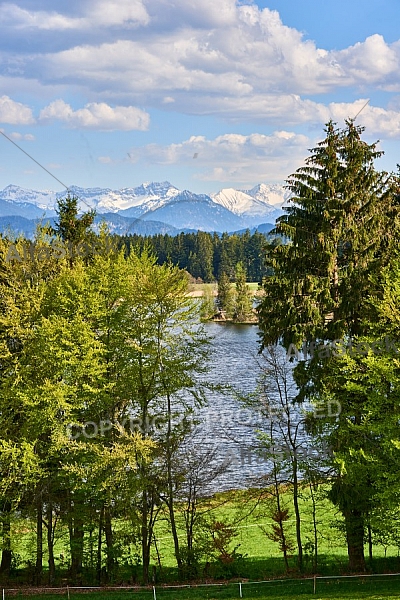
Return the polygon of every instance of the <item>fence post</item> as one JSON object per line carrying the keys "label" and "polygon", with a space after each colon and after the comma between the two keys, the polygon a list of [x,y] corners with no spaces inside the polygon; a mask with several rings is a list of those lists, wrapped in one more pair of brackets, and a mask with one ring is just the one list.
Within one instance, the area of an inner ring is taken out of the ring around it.
{"label": "fence post", "polygon": [[239,582],[239,590],[240,598],[243,598],[242,591],[242,584],[243,583]]}
{"label": "fence post", "polygon": [[153,594],[154,600],[158,600],[156,598],[156,589],[154,585],[153,588]]}
{"label": "fence post", "polygon": [[2,594],[2,600],[5,600],[5,590],[3,587]]}
{"label": "fence post", "polygon": [[70,600],[70,594],[69,587],[67,584],[67,596],[68,600]]}
{"label": "fence post", "polygon": [[314,573],[314,579],[313,592],[315,596],[316,593],[316,576]]}

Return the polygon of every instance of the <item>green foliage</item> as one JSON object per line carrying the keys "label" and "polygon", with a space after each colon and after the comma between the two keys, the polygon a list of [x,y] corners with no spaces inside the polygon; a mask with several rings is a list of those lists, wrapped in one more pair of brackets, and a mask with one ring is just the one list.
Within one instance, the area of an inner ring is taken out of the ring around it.
{"label": "green foliage", "polygon": [[223,272],[227,273],[230,279],[235,279],[235,268],[238,262],[242,262],[249,281],[260,282],[267,273],[263,259],[263,252],[268,236],[258,232],[252,234],[248,231],[242,234],[226,234],[220,235],[199,231],[195,233],[182,233],[176,236],[164,235],[160,234],[147,237],[136,235],[124,236],[120,238],[120,243],[128,255],[131,251],[140,252],[145,248],[149,249],[157,258],[158,265],[169,262],[186,270],[196,279],[200,278],[203,282],[213,282],[219,279]]}
{"label": "green foliage", "polygon": [[[189,430],[189,415],[205,400],[205,390],[196,377],[204,372],[207,353],[205,334],[197,325],[198,309],[195,302],[187,296],[187,279],[184,272],[167,264],[158,266],[149,254],[124,256],[105,247],[89,261],[53,260],[54,268],[43,275],[42,264],[4,263],[4,280],[1,284],[0,341],[0,441],[2,474],[0,492],[3,509],[3,531],[8,553],[12,541],[7,532],[12,511],[24,506],[37,516],[36,582],[42,575],[43,522],[47,530],[50,576],[54,578],[54,533],[57,525],[68,525],[70,541],[71,579],[78,581],[85,561],[85,537],[95,531],[100,554],[90,560],[91,568],[100,575],[104,567],[108,579],[115,577],[118,560],[122,560],[121,547],[113,530],[113,520],[123,514],[132,524],[132,530],[137,531],[140,523],[144,546],[143,569],[148,569],[155,518],[171,483],[172,456]],[[135,419],[141,425],[136,433],[130,426]],[[173,432],[167,424],[177,419]],[[86,226],[74,231],[78,238]],[[85,520],[92,523],[89,530],[85,525]],[[106,237],[99,235],[100,246]],[[26,268],[32,276],[26,277]]]}
{"label": "green foliage", "polygon": [[216,311],[216,304],[213,290],[208,286],[204,290],[203,295],[201,301],[200,311],[200,315],[201,319],[206,321],[214,316]]}
{"label": "green foliage", "polygon": [[248,320],[252,315],[252,302],[246,282],[246,272],[243,265],[240,261],[236,266],[235,272],[236,286],[236,293],[234,313],[234,320],[241,322]]}
{"label": "green foliage", "polygon": [[[288,244],[268,247],[267,262],[274,274],[264,281],[265,296],[259,310],[260,324],[264,346],[281,340],[287,350],[292,343],[299,347],[304,342],[319,342],[340,339],[355,341],[369,335],[377,316],[377,307],[367,299],[380,295],[378,283],[371,275],[377,275],[392,261],[398,223],[398,177],[375,169],[374,162],[381,154],[374,143],[370,145],[361,140],[362,129],[349,120],[343,130],[337,130],[332,122],[327,125],[326,138],[313,149],[304,166],[289,178],[287,186],[294,195],[286,216],[280,217],[275,232],[287,238]],[[313,426],[324,432],[335,453],[332,464],[335,474],[330,497],[345,517],[350,565],[353,569],[364,569],[363,545],[365,525],[376,498],[376,491],[388,485],[389,472],[382,459],[386,451],[399,464],[391,438],[394,434],[393,421],[398,413],[392,392],[397,386],[397,374],[382,371],[380,380],[374,374],[375,358],[329,357],[319,353],[308,362],[300,361],[293,371],[299,390],[297,401],[310,400],[324,405],[333,400],[342,408],[338,421],[327,416]]]}
{"label": "green foliage", "polygon": [[58,207],[56,211],[58,216],[58,222],[56,222],[55,234],[59,236],[64,242],[71,242],[75,244],[83,240],[88,238],[88,231],[94,221],[95,215],[95,211],[89,211],[78,218],[78,198],[75,196],[70,196],[69,191],[67,196],[58,200]]}
{"label": "green foliage", "polygon": [[225,312],[227,318],[231,318],[234,313],[234,292],[228,275],[223,271],[218,281],[217,302],[220,310]]}

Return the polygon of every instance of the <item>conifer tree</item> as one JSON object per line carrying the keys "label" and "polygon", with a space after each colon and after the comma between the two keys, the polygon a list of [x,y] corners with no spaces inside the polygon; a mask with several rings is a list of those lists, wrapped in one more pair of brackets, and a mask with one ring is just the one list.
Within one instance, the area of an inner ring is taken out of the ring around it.
{"label": "conifer tree", "polygon": [[233,302],[234,304],[233,292],[230,280],[228,276],[225,272],[222,272],[220,277],[218,281],[218,296],[217,300],[220,310],[225,311],[228,318],[232,317],[234,307]]}
{"label": "conifer tree", "polygon": [[[368,332],[368,315],[373,319],[373,309],[365,304],[365,300],[373,291],[369,276],[389,262],[398,227],[398,212],[396,204],[397,178],[385,172],[375,170],[374,162],[383,153],[377,150],[377,144],[368,144],[360,138],[365,129],[348,120],[344,129],[339,131],[332,122],[327,124],[325,139],[316,146],[306,160],[306,164],[288,178],[287,187],[293,194],[287,214],[280,218],[274,233],[285,237],[288,243],[267,248],[267,262],[274,273],[265,280],[265,297],[259,309],[260,325],[262,332],[262,347],[281,341],[286,350],[292,343],[299,347],[305,342],[321,342],[337,339],[350,339]],[[366,511],[369,503],[365,496],[370,488],[364,478],[346,478],[346,470],[342,468],[336,479],[331,497],[345,518],[347,541],[350,567],[356,570],[365,568],[363,544]],[[327,357],[315,356],[308,362],[302,361],[295,367],[295,376],[299,389],[298,400],[324,398],[322,385]],[[357,427],[363,420],[363,398],[359,395],[357,404],[347,403],[348,417]],[[346,418],[334,426],[340,427]],[[348,456],[352,453],[349,445]]]}
{"label": "conifer tree", "polygon": [[243,322],[250,318],[252,314],[252,305],[246,281],[246,272],[241,261],[236,266],[235,273],[236,271],[236,297],[234,317],[237,321]]}
{"label": "conifer tree", "polygon": [[76,244],[87,238],[89,229],[94,222],[95,214],[94,210],[85,213],[80,217],[78,217],[78,199],[76,196],[72,196],[68,193],[66,197],[58,200],[58,207],[56,211],[58,216],[58,221],[56,224],[55,233],[59,235],[64,242],[69,242]]}

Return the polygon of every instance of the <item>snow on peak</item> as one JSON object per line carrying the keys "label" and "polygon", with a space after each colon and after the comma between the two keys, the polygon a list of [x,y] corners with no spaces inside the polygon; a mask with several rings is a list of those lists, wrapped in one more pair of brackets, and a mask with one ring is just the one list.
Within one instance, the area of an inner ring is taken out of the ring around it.
{"label": "snow on peak", "polygon": [[[128,187],[117,190],[97,187],[89,188],[71,186],[69,191],[79,199],[79,210],[85,212],[90,208],[96,210],[97,214],[114,213],[127,217],[136,217],[153,212],[167,205],[176,199],[177,201],[210,202],[219,205],[240,217],[244,217],[250,225],[265,222],[274,222],[275,218],[283,213],[280,209],[291,195],[281,184],[260,184],[249,190],[239,190],[232,188],[226,188],[211,196],[204,194],[195,194],[187,190],[181,191],[166,180],[162,182],[145,182],[136,187]],[[56,207],[57,200],[66,196],[67,190],[56,192],[49,190],[38,191],[24,189],[15,185],[8,185],[0,194],[0,198],[11,203],[28,203],[45,210],[49,214],[53,214]]]}
{"label": "snow on peak", "polygon": [[56,192],[49,190],[45,190],[39,191],[21,188],[20,186],[10,184],[0,192],[0,198],[12,202],[19,202],[17,203],[25,202],[33,204],[39,208],[47,210],[53,208],[56,200]]}
{"label": "snow on peak", "polygon": [[246,214],[255,216],[258,215],[267,215],[276,209],[267,202],[254,197],[248,192],[232,189],[234,188],[226,188],[212,196],[213,200],[238,215]]}
{"label": "snow on peak", "polygon": [[278,184],[268,184],[262,183],[257,185],[250,190],[246,190],[245,192],[255,199],[261,202],[274,206],[274,208],[281,207],[285,204],[291,195],[289,191],[282,185]]}

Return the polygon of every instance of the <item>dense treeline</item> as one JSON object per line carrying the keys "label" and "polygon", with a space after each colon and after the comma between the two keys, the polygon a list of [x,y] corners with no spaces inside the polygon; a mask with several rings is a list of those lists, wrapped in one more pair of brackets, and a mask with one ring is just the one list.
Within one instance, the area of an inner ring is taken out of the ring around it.
{"label": "dense treeline", "polygon": [[157,263],[161,265],[169,262],[187,271],[195,278],[199,278],[205,282],[213,282],[220,278],[222,273],[226,273],[230,279],[234,282],[236,265],[241,262],[246,272],[248,281],[261,282],[267,272],[263,259],[267,236],[258,232],[251,234],[249,230],[241,234],[219,234],[199,231],[195,233],[181,233],[176,236],[161,234],[145,237],[138,235],[121,236],[120,242],[127,250],[128,254],[133,250],[140,251],[146,247],[157,257]]}

